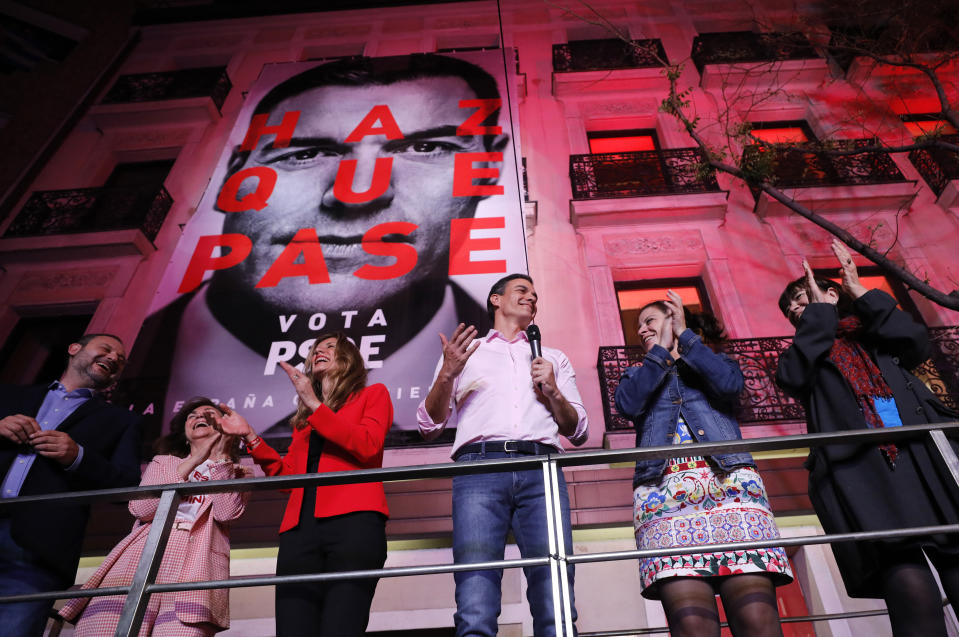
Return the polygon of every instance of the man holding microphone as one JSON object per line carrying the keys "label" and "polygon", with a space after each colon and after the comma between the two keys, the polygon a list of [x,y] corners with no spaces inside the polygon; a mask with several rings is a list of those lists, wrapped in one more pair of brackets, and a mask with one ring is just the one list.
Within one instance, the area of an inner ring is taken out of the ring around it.
{"label": "man holding microphone", "polygon": [[[441,333],[443,352],[431,389],[417,411],[419,431],[427,440],[437,437],[448,424],[456,427],[452,456],[455,462],[561,453],[560,434],[577,446],[586,442],[588,422],[569,359],[559,350],[546,347],[534,357],[531,340],[538,349],[538,328],[530,339],[526,331],[536,314],[537,296],[530,276],[515,273],[499,280],[490,290],[486,307],[495,327],[481,338],[474,327],[460,324],[449,339]],[[547,557],[549,549],[543,476],[540,470],[517,471],[454,476],[453,483],[453,551],[456,564],[503,560],[507,535],[511,528],[522,557]],[[495,637],[500,610],[502,569],[455,573],[457,611],[454,617],[457,637],[472,636]],[[555,622],[549,566],[525,568],[527,591],[536,637],[554,637]],[[561,518],[566,546],[572,546],[567,485],[559,472]],[[567,566],[571,592],[574,568]]]}

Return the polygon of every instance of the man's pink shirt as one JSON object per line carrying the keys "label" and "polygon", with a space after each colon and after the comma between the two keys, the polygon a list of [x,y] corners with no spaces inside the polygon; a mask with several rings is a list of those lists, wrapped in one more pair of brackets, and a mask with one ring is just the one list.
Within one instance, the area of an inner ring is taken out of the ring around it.
{"label": "man's pink shirt", "polygon": [[[525,440],[547,444],[562,450],[557,424],[543,402],[537,399],[531,376],[531,348],[525,332],[520,331],[511,342],[495,329],[479,340],[481,344],[468,360],[461,374],[455,379],[448,418],[445,422],[434,423],[426,409],[424,400],[418,405],[417,416],[419,431],[428,440],[435,438],[448,426],[455,426],[456,430],[452,454],[463,445],[484,441]],[[552,363],[557,386],[578,415],[576,430],[568,439],[575,445],[581,445],[587,440],[588,418],[575,382],[575,375],[569,359],[558,349],[543,346],[543,358]],[[434,382],[442,364],[441,357],[433,376]]]}

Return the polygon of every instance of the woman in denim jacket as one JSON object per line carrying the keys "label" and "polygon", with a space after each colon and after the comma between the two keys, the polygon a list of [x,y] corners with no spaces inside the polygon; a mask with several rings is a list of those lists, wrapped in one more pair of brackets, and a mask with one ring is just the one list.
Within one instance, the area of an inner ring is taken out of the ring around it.
{"label": "woman in denim jacket", "polygon": [[[647,353],[641,365],[627,369],[615,394],[617,410],[632,419],[637,429],[637,447],[741,439],[739,428],[731,412],[743,387],[743,376],[737,362],[707,347],[698,334],[687,328],[687,320],[680,296],[670,289],[667,300],[650,303],[640,310],[638,331]],[[671,459],[638,460],[634,476],[634,527],[638,549],[656,549],[703,544],[779,538],[764,486],[749,453],[729,453],[707,457],[678,455]],[[777,548],[677,555],[640,559],[640,572],[644,597],[662,601],[672,636],[720,635],[719,615],[714,595],[721,595],[731,630],[735,636],[781,636],[774,586],[789,583],[793,577],[783,548]],[[721,343],[722,330],[713,316],[689,315],[706,338]]]}

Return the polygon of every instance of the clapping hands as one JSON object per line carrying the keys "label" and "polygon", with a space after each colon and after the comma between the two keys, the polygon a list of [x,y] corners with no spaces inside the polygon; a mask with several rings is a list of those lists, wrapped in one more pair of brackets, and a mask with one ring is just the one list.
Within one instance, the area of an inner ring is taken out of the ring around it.
{"label": "clapping hands", "polygon": [[840,272],[843,289],[855,299],[863,295],[868,289],[860,283],[857,267],[846,245],[835,238],[832,243],[831,248],[838,260],[840,265]]}
{"label": "clapping hands", "polygon": [[323,402],[317,396],[313,387],[312,379],[305,373],[300,371],[295,367],[285,362],[281,361],[279,365],[287,374],[300,400],[312,411],[316,411]]}
{"label": "clapping hands", "polygon": [[[830,247],[839,262],[842,288],[854,299],[858,298],[869,290],[860,282],[857,267],[847,246],[837,239],[833,239]],[[820,289],[815,282],[815,274],[805,258],[802,263],[806,279],[806,290],[808,299],[810,303],[829,302],[826,297],[827,293]]]}
{"label": "clapping hands", "polygon": [[680,295],[672,290],[667,290],[667,299],[663,301],[668,311],[657,336],[658,344],[671,353],[674,358],[678,358],[678,338],[686,330],[686,325],[683,302]]}

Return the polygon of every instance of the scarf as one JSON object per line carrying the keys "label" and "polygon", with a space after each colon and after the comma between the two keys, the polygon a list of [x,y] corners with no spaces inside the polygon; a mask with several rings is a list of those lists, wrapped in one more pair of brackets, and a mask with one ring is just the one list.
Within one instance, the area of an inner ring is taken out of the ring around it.
{"label": "scarf", "polygon": [[[893,398],[893,393],[883,378],[880,371],[869,355],[859,343],[857,339],[862,330],[862,323],[857,316],[850,316],[840,320],[836,332],[836,337],[827,358],[834,363],[852,390],[863,414],[868,428],[881,428],[885,426],[878,414],[872,397]],[[890,466],[894,467],[898,452],[896,445],[889,443],[878,445]]]}

